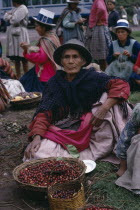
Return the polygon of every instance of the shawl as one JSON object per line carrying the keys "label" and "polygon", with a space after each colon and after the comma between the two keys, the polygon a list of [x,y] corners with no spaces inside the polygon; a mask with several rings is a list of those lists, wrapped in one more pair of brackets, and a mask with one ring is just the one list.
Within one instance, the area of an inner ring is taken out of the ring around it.
{"label": "shawl", "polygon": [[[56,27],[56,34],[58,32],[58,28],[62,26],[62,23],[67,14],[72,11],[72,9],[71,11],[68,7],[64,9],[62,13],[57,22]],[[82,10],[80,8],[77,8],[76,12],[78,13]]]}
{"label": "shawl", "polygon": [[57,71],[55,76],[52,77],[46,84],[41,102],[34,116],[34,117],[39,113],[45,113],[48,121],[52,123],[52,122],[56,122],[68,116],[69,114],[74,117],[78,117],[78,118],[84,114],[91,111],[92,105],[98,101],[103,93],[108,91],[107,90],[107,84],[112,78],[116,78],[117,77],[112,77],[105,74],[96,72],[93,68],[89,68],[91,69],[81,69],[79,73],[76,75],[75,79],[70,82],[65,79],[66,74],[64,71],[60,70]]}
{"label": "shawl", "polygon": [[47,31],[49,32],[46,32],[45,36],[40,38],[38,43],[37,45],[42,47],[45,52],[48,56],[52,62],[55,70],[59,68],[60,68],[55,62],[53,58],[53,54],[56,49],[60,46],[60,43],[58,38],[56,34],[54,33],[56,32],[51,31]]}

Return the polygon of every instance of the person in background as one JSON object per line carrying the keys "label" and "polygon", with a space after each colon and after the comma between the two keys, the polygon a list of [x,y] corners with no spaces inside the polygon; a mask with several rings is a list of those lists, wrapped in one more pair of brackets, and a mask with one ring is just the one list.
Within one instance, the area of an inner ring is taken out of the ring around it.
{"label": "person in background", "polygon": [[23,85],[26,91],[28,92],[32,92],[37,91],[42,92],[46,83],[51,77],[55,75],[57,68],[57,66],[53,58],[53,53],[60,45],[59,39],[53,29],[55,25],[54,23],[53,25],[54,13],[48,10],[41,8],[37,17],[38,18],[34,18],[35,22],[35,28],[38,33],[41,37],[38,42],[37,46],[29,46],[28,43],[24,42],[21,43],[21,48],[22,48],[24,52],[23,54],[25,58],[26,59],[35,64],[35,66],[24,75],[21,77],[20,81]]}
{"label": "person in background", "polygon": [[[56,73],[47,83],[43,93],[42,100],[34,115],[33,119],[29,127],[30,131],[28,136],[30,142],[25,151],[25,155],[24,160],[51,157],[49,156],[58,157],[73,157],[71,152],[74,149],[77,155],[80,159],[87,159],[96,160],[108,156],[112,151],[119,134],[119,132],[123,127],[131,111],[131,109],[126,105],[125,101],[129,95],[129,83],[118,78],[111,77],[103,73],[99,73],[94,70],[94,68],[86,69],[85,67],[91,63],[92,57],[89,51],[85,48],[83,43],[76,39],[72,39],[55,50],[54,55],[54,59],[57,64],[63,67],[63,70],[58,70]],[[125,107],[128,112],[124,117],[125,111],[119,107]]]}
{"label": "person in background", "polygon": [[24,0],[12,0],[12,2],[14,7],[15,8],[10,11],[6,12],[4,16],[4,20],[9,22],[9,26],[7,28],[7,48],[6,53],[7,57],[8,57],[15,62],[15,68],[17,76],[19,79],[21,76],[21,63],[22,61],[23,69],[24,73],[28,71],[28,64],[27,60],[23,57],[23,51],[20,47],[20,43],[23,42],[27,42],[29,45],[29,38],[27,29],[28,21],[28,10],[26,6],[24,4]]}
{"label": "person in background", "polygon": [[120,19],[119,14],[115,9],[116,4],[115,1],[111,0],[107,1],[107,6],[109,13],[108,21],[108,25],[112,38],[112,40],[116,40],[117,38],[117,37],[114,31],[114,27],[116,27],[117,23],[118,20]]}
{"label": "person in background", "polygon": [[89,50],[91,53],[94,60],[95,61],[100,65],[100,69],[104,72],[107,66],[106,58],[108,54],[109,48],[112,42],[110,32],[108,26],[108,14],[106,5],[105,0],[95,0],[92,5],[92,6],[89,18],[89,26],[87,29],[87,31],[85,37],[85,45]]}
{"label": "person in background", "polygon": [[140,26],[140,4],[137,4],[137,10],[138,8],[137,13],[138,11],[137,15],[138,13],[138,21]]}
{"label": "person in background", "polygon": [[133,69],[133,73],[132,73],[130,82],[131,86],[131,90],[134,91],[140,91],[140,52],[139,52],[136,63],[134,65]]}
{"label": "person in background", "polygon": [[138,26],[139,25],[138,18],[138,10],[137,6],[133,6],[133,18],[132,18],[134,26]]}
{"label": "person in background", "polygon": [[[117,25],[115,28],[116,33],[117,37],[117,40],[113,41],[112,45],[110,46],[109,53],[107,57],[107,61],[109,65],[110,64],[117,59],[121,55],[124,57],[133,64],[136,62],[140,49],[140,43],[136,41],[136,40],[131,37],[131,28],[129,27],[129,23],[127,20],[121,19],[117,21]],[[132,76],[132,74],[130,77],[130,81]],[[110,74],[110,75],[114,76],[111,74]],[[113,75],[116,76],[118,75]]]}
{"label": "person in background", "polygon": [[68,6],[69,7],[65,8],[60,17],[57,23],[56,28],[56,33],[59,35],[58,31],[60,28],[61,25],[63,32],[62,31],[63,38],[63,43],[67,42],[69,40],[74,38],[79,40],[83,42],[84,42],[84,39],[83,30],[82,26],[86,19],[82,18],[80,14],[81,11],[79,7],[78,9],[78,4],[81,2],[78,0],[67,0]]}
{"label": "person in background", "polygon": [[127,13],[124,7],[122,6],[120,6],[120,18],[122,19],[126,19],[127,21]]}

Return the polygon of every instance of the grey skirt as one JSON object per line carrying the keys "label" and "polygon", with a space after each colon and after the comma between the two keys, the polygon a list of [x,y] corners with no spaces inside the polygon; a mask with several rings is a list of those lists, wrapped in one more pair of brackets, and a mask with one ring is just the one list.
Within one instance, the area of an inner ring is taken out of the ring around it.
{"label": "grey skirt", "polygon": [[[91,29],[87,29],[89,30],[88,33],[85,38],[87,41],[85,43],[86,47],[88,48],[91,53],[94,60],[97,60],[106,59],[107,56],[109,51],[109,48],[112,42],[111,37],[109,30],[107,26],[96,26]],[[89,33],[89,37],[88,35]]]}

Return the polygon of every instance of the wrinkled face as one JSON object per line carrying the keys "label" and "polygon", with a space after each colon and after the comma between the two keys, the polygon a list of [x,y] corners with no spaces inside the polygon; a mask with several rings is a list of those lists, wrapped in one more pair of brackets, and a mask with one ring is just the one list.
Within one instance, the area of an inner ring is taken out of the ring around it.
{"label": "wrinkled face", "polygon": [[35,28],[39,35],[41,36],[45,35],[46,31],[45,25],[44,27],[37,23],[35,23]]}
{"label": "wrinkled face", "polygon": [[126,30],[122,28],[123,29],[117,29],[116,33],[119,40],[122,41],[126,41],[129,34],[130,33]]}
{"label": "wrinkled face", "polygon": [[115,8],[115,5],[113,3],[109,2],[108,1],[107,6],[108,10],[111,11]]}
{"label": "wrinkled face", "polygon": [[64,51],[62,56],[61,63],[64,68],[64,71],[68,74],[77,74],[80,70],[82,66],[86,63],[84,59],[82,57],[77,50],[72,49],[68,49]]}

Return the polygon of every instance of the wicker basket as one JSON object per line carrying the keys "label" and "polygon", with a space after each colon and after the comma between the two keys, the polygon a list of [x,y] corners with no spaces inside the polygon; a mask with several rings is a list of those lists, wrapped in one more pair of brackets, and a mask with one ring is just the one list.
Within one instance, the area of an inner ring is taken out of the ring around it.
{"label": "wicker basket", "polygon": [[[66,210],[77,210],[79,208],[84,206],[85,204],[85,200],[84,189],[83,184],[82,184],[79,182],[72,182],[74,183],[64,184],[56,184],[51,187],[49,187],[48,192],[48,196],[50,208],[52,210],[59,210],[57,209]],[[75,189],[76,193],[77,194],[73,197],[68,199],[57,198],[54,198],[52,197],[53,193],[57,191],[58,190],[72,190]]]}
{"label": "wicker basket", "polygon": [[[16,167],[13,171],[13,176],[15,180],[19,185],[19,186],[28,190],[39,191],[43,192],[47,192],[48,187],[46,186],[38,186],[33,184],[29,184],[23,183],[18,179],[18,176],[21,170],[27,167],[32,165],[36,165],[42,163],[43,163],[50,160],[57,160],[57,158],[49,157],[51,158],[40,159],[27,162],[23,163]],[[65,161],[72,164],[73,163],[78,163],[81,168],[81,175],[77,178],[69,182],[71,183],[75,182],[77,180],[80,182],[84,183],[85,173],[86,168],[85,164],[81,160],[74,158],[62,158],[61,160]]]}
{"label": "wicker basket", "polygon": [[32,92],[37,95],[39,96],[34,98],[25,99],[18,101],[10,101],[10,103],[12,107],[12,108],[17,109],[28,109],[34,107],[40,102],[42,95],[40,92]]}

